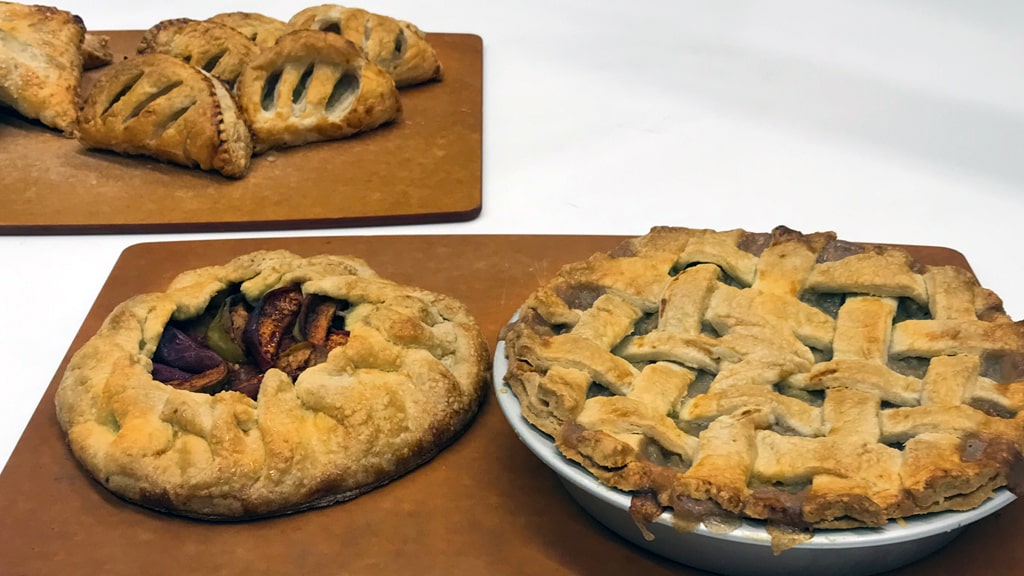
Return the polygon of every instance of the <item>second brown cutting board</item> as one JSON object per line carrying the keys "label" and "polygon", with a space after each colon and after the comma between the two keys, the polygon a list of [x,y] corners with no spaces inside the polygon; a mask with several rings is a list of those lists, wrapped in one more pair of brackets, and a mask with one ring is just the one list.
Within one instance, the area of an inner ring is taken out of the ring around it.
{"label": "second brown cutting board", "polygon": [[[0,573],[14,574],[178,575],[198,571],[204,574],[403,574],[694,574],[698,572],[642,551],[609,532],[574,504],[553,474],[520,443],[489,392],[480,413],[465,435],[429,463],[386,486],[344,504],[290,516],[246,523],[214,524],[161,515],[119,500],[86,476],[67,449],[54,413],[53,395],[66,361],[65,357],[0,478]],[[68,356],[93,334],[116,304],[137,293],[161,290],[182,270],[225,262],[235,256],[258,249],[288,249],[303,255],[329,253],[357,255],[387,278],[454,296],[464,302],[476,317],[493,348],[499,330],[530,293],[565,264],[614,247],[622,238],[605,236],[472,236],[255,238],[249,239],[143,244],[130,247],[121,255],[71,346]],[[896,572],[905,575],[982,573],[1011,576],[1024,561],[1024,550],[1014,542],[1024,526],[1024,506],[1013,506],[978,523],[936,555]],[[911,252],[925,263],[967,265],[961,254],[949,249],[914,247]]]}

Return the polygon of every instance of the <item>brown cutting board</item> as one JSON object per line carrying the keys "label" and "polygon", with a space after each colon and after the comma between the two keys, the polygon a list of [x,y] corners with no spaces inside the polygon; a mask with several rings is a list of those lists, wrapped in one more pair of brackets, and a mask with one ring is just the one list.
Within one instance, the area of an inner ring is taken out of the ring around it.
{"label": "brown cutting board", "polygon": [[[403,120],[353,138],[278,151],[254,158],[250,174],[239,180],[138,157],[127,158],[108,152],[87,150],[77,143],[5,109],[0,110],[0,234],[126,233],[285,229],[459,221],[474,219],[481,211],[482,121],[482,39],[478,36],[466,34],[429,34],[445,69],[445,80],[402,90]],[[141,31],[108,32],[116,59],[134,52]],[[89,72],[82,85],[86,90],[103,69]]]}
{"label": "brown cutting board", "polygon": [[[614,535],[576,506],[551,472],[519,442],[490,392],[479,415],[466,434],[431,462],[394,482],[347,503],[286,517],[245,523],[213,524],[161,515],[118,500],[86,476],[67,449],[53,412],[54,391],[66,357],[0,477],[0,574],[82,574],[172,576],[184,574],[551,574],[694,574],[698,572],[647,553]],[[258,239],[142,244],[130,247],[121,255],[72,345],[75,351],[96,329],[115,305],[135,293],[163,289],[173,276],[186,269],[219,263],[252,250],[285,248],[304,255],[335,253],[359,255],[385,277],[452,295],[468,305],[494,346],[498,331],[528,294],[565,264],[614,247],[622,238],[569,236],[406,236]],[[902,570],[900,574],[1016,574],[1024,561],[1024,549],[1017,541],[1024,528],[1024,505],[1015,504],[976,524],[938,554]],[[960,254],[947,248],[909,248],[923,263],[968,265]]]}

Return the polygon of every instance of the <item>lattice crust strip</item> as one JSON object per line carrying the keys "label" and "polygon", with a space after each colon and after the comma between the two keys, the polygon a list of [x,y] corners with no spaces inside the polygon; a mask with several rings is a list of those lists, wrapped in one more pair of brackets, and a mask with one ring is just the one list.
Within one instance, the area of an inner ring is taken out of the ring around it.
{"label": "lattice crust strip", "polygon": [[1021,453],[1024,436],[1024,378],[1017,366],[1024,350],[1024,325],[1006,316],[999,298],[961,267],[922,265],[901,249],[843,242],[832,233],[803,234],[780,226],[770,234],[660,227],[613,250],[567,266],[530,296],[503,334],[510,366],[505,379],[521,401],[523,416],[553,438],[560,450],[608,485],[634,493],[634,515],[649,520],[668,507],[688,519],[748,517],[802,529],[881,525],[896,517],[976,507],[1002,485],[1018,490],[1024,482]]}

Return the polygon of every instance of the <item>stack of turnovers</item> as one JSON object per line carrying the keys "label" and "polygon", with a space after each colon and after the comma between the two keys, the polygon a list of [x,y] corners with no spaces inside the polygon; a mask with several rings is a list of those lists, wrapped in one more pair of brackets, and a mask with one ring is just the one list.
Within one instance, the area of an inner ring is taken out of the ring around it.
{"label": "stack of turnovers", "polygon": [[477,325],[464,306],[453,298],[382,279],[358,258],[328,255],[301,257],[286,251],[263,251],[240,256],[223,265],[191,270],[176,277],[165,292],[138,295],[117,306],[94,336],[73,355],[56,392],[56,412],[74,456],[97,481],[120,497],[158,510],[205,519],[235,520],[287,513],[347,500],[386,483],[435,456],[469,425],[478,408],[489,369],[489,353]]}
{"label": "stack of turnovers", "polygon": [[0,102],[77,138],[85,145],[129,155],[144,155],[237,178],[247,174],[253,155],[280,148],[348,137],[402,119],[398,88],[442,79],[442,67],[424,33],[410,23],[356,9],[329,4],[306,9],[287,22],[252,12],[223,13],[204,21],[181,18],[160,22],[144,33],[136,55],[106,67],[86,94],[82,87],[82,68],[109,64],[112,57],[103,37],[87,33],[80,19],[59,9],[0,2]]}
{"label": "stack of turnovers", "polygon": [[878,526],[898,517],[977,507],[1003,485],[1020,491],[1024,477],[1021,455],[1024,438],[1024,382],[1020,382],[1024,327],[1005,315],[1000,299],[960,267],[920,265],[902,249],[842,242],[832,233],[803,234],[781,227],[769,234],[660,227],[607,253],[565,267],[552,281],[532,294],[503,334],[509,366],[505,379],[520,401],[524,418],[553,438],[559,450],[608,485],[632,493],[631,515],[642,525],[671,508],[680,528],[710,521],[720,527],[743,517],[764,520],[779,549],[801,542],[814,529]]}

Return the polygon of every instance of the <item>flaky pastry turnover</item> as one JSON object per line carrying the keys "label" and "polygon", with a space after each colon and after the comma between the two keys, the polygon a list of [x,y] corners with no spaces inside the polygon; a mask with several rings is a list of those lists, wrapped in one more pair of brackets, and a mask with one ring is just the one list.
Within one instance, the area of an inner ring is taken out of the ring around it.
{"label": "flaky pastry turnover", "polygon": [[633,493],[633,516],[642,524],[671,508],[679,526],[747,517],[795,530],[879,526],[892,519],[945,510],[966,510],[980,505],[998,488],[1024,489],[1022,450],[1024,439],[1024,324],[1007,317],[1000,299],[960,266],[924,266],[900,248],[842,242],[834,233],[802,234],[780,226],[770,234],[660,227],[615,249],[567,266],[529,297],[504,333],[509,367],[505,380],[519,398],[524,418],[552,437],[560,451],[610,486]]}
{"label": "flaky pastry turnover", "polygon": [[252,152],[251,135],[233,99],[223,84],[204,71],[172,56],[157,53],[140,55],[105,68],[82,104],[79,140],[88,147],[110,150],[126,155],[144,155],[185,166],[217,171],[228,177],[243,177],[249,168]]}
{"label": "flaky pastry turnover", "polygon": [[315,29],[339,34],[353,42],[363,50],[369,60],[382,67],[394,78],[396,85],[400,88],[443,78],[443,69],[434,49],[428,42],[424,33],[411,23],[359,9],[330,4],[307,8],[295,14],[287,24],[293,29]]}
{"label": "flaky pastry turnover", "polygon": [[70,136],[74,134],[76,126],[78,88],[82,72],[82,56],[80,52],[85,32],[84,25],[78,17],[53,7],[5,2],[0,2],[0,104],[6,104],[27,118],[35,119]]}
{"label": "flaky pastry turnover", "polygon": [[254,42],[258,47],[263,48],[271,46],[276,43],[277,39],[289,30],[286,23],[275,18],[258,13],[237,11],[217,14],[207,19],[208,21],[229,26],[237,30]]}
{"label": "flaky pastry turnover", "polygon": [[250,59],[255,56],[259,49],[255,43],[236,29],[226,25],[214,22],[185,19],[164,20],[145,31],[137,48],[138,54],[159,53],[173,56],[202,69],[231,88]]}
{"label": "flaky pastry turnover", "polygon": [[394,81],[384,70],[367,60],[356,46],[338,35],[312,30],[300,30],[283,35],[274,46],[265,49],[248,64],[236,86],[239,104],[252,129],[257,154],[271,149],[342,138],[373,129],[401,117],[401,105]]}
{"label": "flaky pastry turnover", "polygon": [[261,251],[237,257],[226,264],[188,271],[175,278],[164,292],[135,296],[116,307],[96,334],[73,355],[56,392],[57,415],[73,454],[100,484],[123,498],[154,509],[205,519],[242,519],[293,512],[350,499],[392,480],[433,457],[468,426],[479,405],[490,357],[477,325],[464,306],[453,298],[382,279],[359,258],[329,255],[302,257],[286,251]]}

